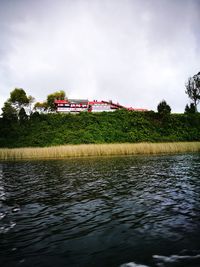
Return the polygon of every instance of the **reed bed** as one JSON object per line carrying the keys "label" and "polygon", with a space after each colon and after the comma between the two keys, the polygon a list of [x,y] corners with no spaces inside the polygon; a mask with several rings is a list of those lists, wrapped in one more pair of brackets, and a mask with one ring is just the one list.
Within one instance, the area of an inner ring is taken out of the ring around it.
{"label": "reed bed", "polygon": [[12,149],[4,148],[0,148],[0,160],[13,160],[36,159],[53,159],[73,157],[103,156],[122,155],[150,154],[176,153],[195,152],[200,152],[200,142],[175,142],[171,143],[135,143],[113,144],[93,144],[73,145],[69,145],[57,146],[41,148],[10,148]]}

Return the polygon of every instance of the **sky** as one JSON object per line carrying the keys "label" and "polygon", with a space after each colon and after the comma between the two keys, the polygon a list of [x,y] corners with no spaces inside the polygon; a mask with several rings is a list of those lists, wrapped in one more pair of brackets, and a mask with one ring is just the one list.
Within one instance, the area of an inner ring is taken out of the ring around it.
{"label": "sky", "polygon": [[77,98],[105,100],[112,100],[128,107],[143,108],[156,111],[159,102],[165,100],[171,107],[173,112],[184,112],[185,105],[190,102],[185,92],[185,84],[189,78],[200,71],[200,0],[52,0],[0,0],[0,109],[9,97],[11,91],[15,88],[23,88],[28,95],[32,95],[38,101],[44,101],[49,94],[59,90],[64,90],[68,98]]}

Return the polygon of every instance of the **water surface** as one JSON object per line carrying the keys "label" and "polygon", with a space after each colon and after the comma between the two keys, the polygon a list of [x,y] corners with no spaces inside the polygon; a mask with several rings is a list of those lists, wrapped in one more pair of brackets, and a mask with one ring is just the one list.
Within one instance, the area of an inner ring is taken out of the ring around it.
{"label": "water surface", "polygon": [[128,266],[123,264],[130,262],[129,266],[135,266],[133,263],[141,264],[153,267],[181,266],[194,267],[200,266],[200,154],[189,154],[185,155],[145,156],[118,157],[41,161],[0,162],[0,258],[1,266],[43,266],[48,267],[59,266],[63,267],[86,266]]}

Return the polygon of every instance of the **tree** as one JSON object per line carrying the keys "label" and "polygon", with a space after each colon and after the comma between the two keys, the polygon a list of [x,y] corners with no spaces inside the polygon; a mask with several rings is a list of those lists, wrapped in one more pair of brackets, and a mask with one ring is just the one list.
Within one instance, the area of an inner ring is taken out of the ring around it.
{"label": "tree", "polygon": [[28,105],[29,103],[29,98],[27,96],[25,91],[21,88],[15,88],[10,94],[9,102],[15,107],[18,112],[19,112],[19,110],[23,107]]}
{"label": "tree", "polygon": [[12,105],[9,101],[7,101],[4,103],[4,107],[2,108],[3,114],[2,112],[3,119],[10,121],[17,121],[17,111]]}
{"label": "tree", "polygon": [[29,114],[31,114],[33,109],[33,103],[35,102],[35,98],[30,95],[28,97],[29,102],[28,107],[29,105]]}
{"label": "tree", "polygon": [[21,108],[19,112],[19,118],[20,122],[23,122],[28,120],[28,117],[26,113],[24,108]]}
{"label": "tree", "polygon": [[45,102],[36,102],[34,106],[34,109],[37,113],[37,111],[42,112],[46,111],[47,109],[47,103]]}
{"label": "tree", "polygon": [[189,107],[188,103],[185,108],[185,113],[188,114],[194,114],[196,111],[194,103],[191,103]]}
{"label": "tree", "polygon": [[170,114],[171,112],[171,107],[167,104],[165,100],[164,100],[160,102],[157,107],[158,113],[162,116],[166,116]]}
{"label": "tree", "polygon": [[195,108],[195,112],[197,112],[197,106],[200,100],[200,72],[198,73],[192,77],[190,77],[189,76],[188,81],[185,86],[186,88],[185,92],[188,96],[194,103]]}
{"label": "tree", "polygon": [[47,101],[46,101],[48,109],[51,111],[54,111],[55,110],[55,106],[54,101],[57,100],[64,100],[65,98],[65,92],[62,90],[60,90],[48,95],[47,97]]}

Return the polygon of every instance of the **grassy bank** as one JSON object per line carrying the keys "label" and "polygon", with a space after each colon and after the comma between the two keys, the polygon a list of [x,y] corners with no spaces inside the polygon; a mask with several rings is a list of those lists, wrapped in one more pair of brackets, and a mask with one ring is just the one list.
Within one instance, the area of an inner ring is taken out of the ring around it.
{"label": "grassy bank", "polygon": [[55,159],[73,157],[103,156],[116,155],[125,155],[148,154],[152,154],[175,153],[196,152],[200,152],[200,142],[178,142],[174,143],[147,143],[127,144],[129,143],[121,144],[99,144],[77,145],[71,145],[59,146],[40,148],[16,148],[12,149],[2,148],[0,150],[0,160],[9,160],[32,159]]}
{"label": "grassy bank", "polygon": [[154,142],[158,143],[167,142],[181,142],[200,141],[200,113],[194,114],[174,114],[164,117],[152,111],[146,112],[130,112],[123,110],[113,112],[91,113],[81,113],[76,115],[70,114],[43,114],[33,113],[28,119],[24,120],[13,121],[5,120],[0,118],[0,147],[18,148],[23,147],[46,147],[81,144],[135,143]]}

